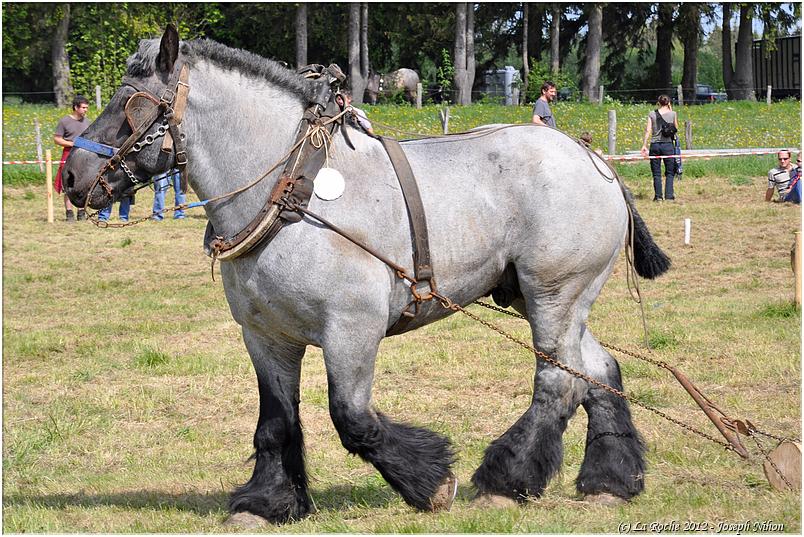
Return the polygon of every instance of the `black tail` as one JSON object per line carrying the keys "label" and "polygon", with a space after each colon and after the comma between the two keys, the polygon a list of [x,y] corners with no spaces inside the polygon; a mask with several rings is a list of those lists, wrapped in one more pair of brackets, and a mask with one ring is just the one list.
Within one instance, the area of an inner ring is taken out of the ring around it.
{"label": "black tail", "polygon": [[[671,261],[654,241],[645,223],[637,211],[630,191],[621,183],[625,199],[633,216],[633,225],[634,235],[633,239],[634,251],[634,264],[637,274],[648,279],[653,279],[665,273],[671,267]],[[631,241],[630,235],[627,240]],[[629,225],[629,234],[631,229]]]}

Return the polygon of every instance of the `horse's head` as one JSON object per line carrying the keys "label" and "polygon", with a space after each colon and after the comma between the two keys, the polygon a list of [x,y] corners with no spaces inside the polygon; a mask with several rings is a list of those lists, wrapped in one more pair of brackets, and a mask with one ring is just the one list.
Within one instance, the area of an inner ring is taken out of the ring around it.
{"label": "horse's head", "polygon": [[[79,207],[102,208],[137,188],[148,184],[153,176],[185,163],[187,156],[180,151],[183,144],[180,128],[182,101],[186,96],[186,85],[180,79],[183,61],[180,57],[178,31],[170,24],[161,39],[158,54],[134,54],[128,61],[127,76],[102,113],[75,142],[63,169],[65,191],[72,203]],[[156,40],[141,41],[140,51],[157,46]]]}

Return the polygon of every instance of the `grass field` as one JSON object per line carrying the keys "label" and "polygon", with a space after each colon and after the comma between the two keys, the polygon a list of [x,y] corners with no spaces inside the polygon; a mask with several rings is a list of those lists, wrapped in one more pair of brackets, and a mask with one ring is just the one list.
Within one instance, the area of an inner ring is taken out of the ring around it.
{"label": "grass field", "polygon": [[[3,202],[3,531],[16,533],[224,533],[228,491],[249,478],[252,435],[258,412],[256,380],[239,331],[230,315],[219,277],[213,282],[201,244],[206,218],[199,212],[186,219],[104,230],[87,223],[46,223],[44,188],[36,185],[9,186],[4,177]],[[564,435],[565,458],[562,470],[542,496],[518,508],[484,509],[472,507],[469,480],[486,447],[527,409],[533,390],[533,358],[481,326],[457,315],[415,332],[383,341],[377,361],[374,401],[379,411],[448,434],[459,453],[455,471],[461,483],[457,501],[449,513],[423,514],[408,508],[372,467],[343,450],[327,412],[327,386],[321,351],[310,348],[304,362],[301,399],[311,493],[319,512],[300,522],[263,531],[270,533],[612,533],[641,525],[678,532],[716,532],[721,524],[750,523],[742,533],[773,527],[775,533],[801,533],[801,495],[769,488],[756,448],[749,462],[644,410],[633,408],[635,422],[649,446],[645,493],[623,506],[607,507],[580,502],[573,485],[583,457],[586,416],[581,408]],[[761,430],[798,439],[801,434],[800,310],[793,307],[792,232],[801,228],[799,207],[764,203],[765,178],[753,169],[770,167],[768,159],[747,159],[744,167],[704,167],[676,184],[676,203],[654,204],[645,164],[630,166],[624,177],[637,196],[638,207],[656,240],[675,262],[672,271],[655,282],[640,281],[654,357],[678,366],[731,417],[750,420]],[[592,311],[589,326],[601,341],[644,352],[639,308],[629,297],[622,258]],[[627,393],[716,437],[717,432],[676,382],[661,371],[624,357],[620,361]],[[471,310],[528,340],[525,323],[476,308]],[[748,145],[797,145],[784,132]],[[146,192],[132,209],[133,217],[148,215],[151,200]],[[692,246],[683,245],[683,219],[692,219]]]}
{"label": "grass field", "polygon": [[[683,106],[678,109],[680,121],[690,120],[693,125],[693,147],[697,149],[710,148],[796,148],[800,146],[800,131],[797,127],[801,116],[801,102],[792,100],[773,103],[727,102],[701,106]],[[617,112],[617,153],[640,149],[647,115],[652,106],[608,103],[601,106],[585,103],[558,102],[553,106],[560,128],[576,138],[586,130],[593,135],[593,147],[607,151],[608,109]],[[3,161],[36,160],[35,118],[39,120],[44,150],[51,148],[54,160],[60,159],[61,149],[52,142],[52,133],[59,119],[68,113],[70,109],[60,109],[47,105],[7,105],[3,105]],[[404,138],[410,133],[440,134],[441,126],[438,117],[438,107],[431,105],[418,110],[412,107],[387,105],[369,106],[364,107],[375,124],[376,133]],[[451,107],[450,132],[459,132],[489,123],[521,123],[530,121],[531,107],[508,107],[491,104],[477,104],[467,107]],[[11,165],[3,167],[3,185],[19,185],[41,183],[44,179],[37,166]],[[770,160],[766,158],[730,159],[728,172],[749,175],[760,174]],[[725,173],[709,162],[690,161],[703,173]],[[93,104],[87,117],[94,119],[98,113]],[[681,139],[685,144],[683,124]],[[629,166],[619,166],[627,172]],[[398,132],[386,126],[393,126]]]}

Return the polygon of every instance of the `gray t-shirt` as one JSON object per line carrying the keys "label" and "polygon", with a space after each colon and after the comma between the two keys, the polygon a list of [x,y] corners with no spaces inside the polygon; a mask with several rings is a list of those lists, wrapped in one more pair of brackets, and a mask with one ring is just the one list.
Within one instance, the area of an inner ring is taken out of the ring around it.
{"label": "gray t-shirt", "polygon": [[[661,135],[661,130],[658,122],[656,118],[656,110],[654,110],[649,113],[649,118],[651,122],[652,130],[652,134],[650,140],[651,143],[664,142],[673,142],[673,138],[668,138]],[[661,113],[662,118],[669,124],[674,124],[676,117],[676,111],[668,111],[670,112]]]}
{"label": "gray t-shirt", "polygon": [[81,121],[75,120],[72,116],[68,115],[61,119],[58,123],[55,133],[55,135],[60,136],[68,141],[72,141],[83,133],[89,125],[89,121],[85,116]]}
{"label": "gray t-shirt", "polygon": [[550,108],[549,104],[543,99],[539,98],[536,101],[533,111],[533,116],[539,116],[544,123],[553,128],[557,128],[555,120]]}

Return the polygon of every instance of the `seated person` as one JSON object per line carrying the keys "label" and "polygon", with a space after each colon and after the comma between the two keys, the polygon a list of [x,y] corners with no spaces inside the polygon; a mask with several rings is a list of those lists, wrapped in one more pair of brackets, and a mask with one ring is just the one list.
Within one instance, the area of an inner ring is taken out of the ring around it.
{"label": "seated person", "polygon": [[781,202],[785,200],[791,181],[791,174],[794,168],[790,160],[792,153],[788,150],[780,150],[777,155],[779,165],[768,172],[768,186],[765,196],[765,201],[772,201],[774,190],[778,193],[778,197],[775,201]]}
{"label": "seated person", "polygon": [[799,152],[797,156],[797,162],[790,174],[791,179],[789,184],[787,193],[783,201],[799,204],[801,203],[801,184],[800,180],[801,176],[801,153]]}

